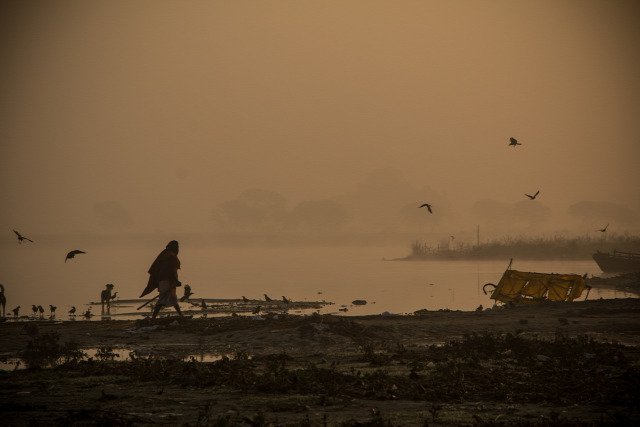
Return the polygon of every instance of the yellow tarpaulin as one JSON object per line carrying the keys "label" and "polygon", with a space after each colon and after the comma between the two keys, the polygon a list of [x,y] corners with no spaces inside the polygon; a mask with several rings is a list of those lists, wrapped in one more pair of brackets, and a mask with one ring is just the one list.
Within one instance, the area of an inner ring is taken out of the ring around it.
{"label": "yellow tarpaulin", "polygon": [[575,274],[548,274],[542,273],[522,272],[515,270],[507,270],[502,277],[492,294],[490,298],[506,303],[536,303],[544,301],[572,301],[580,296],[586,287],[584,279],[582,276]]}

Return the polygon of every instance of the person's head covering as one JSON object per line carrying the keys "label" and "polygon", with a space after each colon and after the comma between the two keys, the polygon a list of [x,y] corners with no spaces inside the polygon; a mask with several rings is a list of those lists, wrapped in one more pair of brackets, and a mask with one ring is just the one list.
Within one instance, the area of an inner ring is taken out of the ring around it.
{"label": "person's head covering", "polygon": [[178,241],[174,240],[172,240],[167,244],[166,249],[170,250],[173,252],[177,254],[179,251],[179,245]]}

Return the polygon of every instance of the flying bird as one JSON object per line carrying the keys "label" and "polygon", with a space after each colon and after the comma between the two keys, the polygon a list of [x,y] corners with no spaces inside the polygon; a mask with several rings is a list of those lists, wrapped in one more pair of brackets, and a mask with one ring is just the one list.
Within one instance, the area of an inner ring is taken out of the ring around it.
{"label": "flying bird", "polygon": [[608,223],[604,228],[596,230],[597,231],[604,232],[602,233],[606,232],[607,229],[609,225]]}
{"label": "flying bird", "polygon": [[523,145],[522,144],[518,142],[515,138],[511,137],[510,136],[510,141],[509,146],[517,147],[515,146],[519,145]]}
{"label": "flying bird", "polygon": [[86,252],[79,250],[75,250],[71,251],[66,255],[65,262],[65,264],[68,259],[72,259],[78,254],[85,254]]}
{"label": "flying bird", "polygon": [[181,302],[183,302],[186,300],[188,300],[193,293],[189,284],[185,284],[184,289],[184,294],[180,299]]}
{"label": "flying bird", "polygon": [[533,200],[536,198],[540,191],[538,190],[533,196],[525,193],[525,196],[529,197],[532,201]]}
{"label": "flying bird", "polygon": [[19,241],[19,243],[21,243],[25,240],[26,240],[33,243],[33,240],[30,239],[22,235],[17,231],[14,228],[13,230],[15,234],[16,234]]}
{"label": "flying bird", "polygon": [[427,207],[428,211],[431,213],[433,213],[431,207],[431,205],[427,203],[423,204],[418,208]]}

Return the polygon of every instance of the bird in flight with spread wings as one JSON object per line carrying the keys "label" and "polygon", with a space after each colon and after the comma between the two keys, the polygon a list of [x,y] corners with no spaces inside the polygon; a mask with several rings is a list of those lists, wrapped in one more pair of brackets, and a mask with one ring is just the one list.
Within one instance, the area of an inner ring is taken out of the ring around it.
{"label": "bird in flight with spread wings", "polygon": [[14,228],[13,230],[15,234],[16,234],[19,241],[19,243],[21,243],[25,240],[26,240],[33,243],[33,240],[30,239],[22,235],[17,231]]}
{"label": "bird in flight with spread wings", "polygon": [[65,262],[65,264],[68,259],[72,259],[78,254],[85,254],[86,252],[79,250],[75,250],[71,251],[66,255]]}
{"label": "bird in flight with spread wings", "polygon": [[538,190],[534,195],[530,195],[525,193],[525,196],[529,197],[532,201],[533,200],[536,198],[540,191]]}
{"label": "bird in flight with spread wings", "polygon": [[609,225],[608,223],[604,228],[596,230],[597,231],[604,232],[602,233],[606,232],[607,229]]}
{"label": "bird in flight with spread wings", "polygon": [[515,146],[519,145],[523,145],[522,144],[518,142],[515,138],[511,137],[510,136],[510,141],[509,146],[517,147]]}
{"label": "bird in flight with spread wings", "polygon": [[426,207],[427,207],[427,208],[430,213],[434,213],[432,211],[431,205],[427,203],[420,205],[419,208]]}

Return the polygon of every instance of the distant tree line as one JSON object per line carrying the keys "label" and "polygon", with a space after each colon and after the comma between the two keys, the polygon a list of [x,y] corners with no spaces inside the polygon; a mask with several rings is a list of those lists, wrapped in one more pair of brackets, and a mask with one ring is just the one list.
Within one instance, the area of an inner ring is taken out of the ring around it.
{"label": "distant tree line", "polygon": [[443,260],[466,259],[486,259],[484,260],[513,258],[526,259],[565,260],[575,260],[590,259],[595,251],[606,252],[611,252],[615,250],[634,252],[640,252],[640,236],[612,234],[600,237],[585,236],[569,238],[565,237],[506,237],[479,244],[472,244],[458,243],[454,249],[448,245],[438,244],[435,247],[428,243],[415,241],[411,244],[411,253],[404,260],[425,260],[438,259]]}

